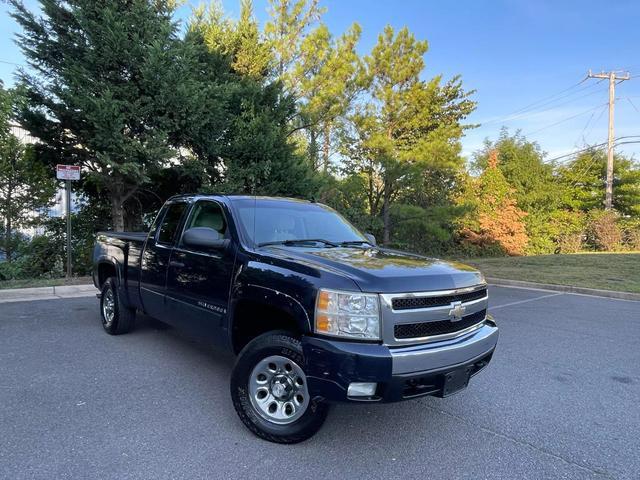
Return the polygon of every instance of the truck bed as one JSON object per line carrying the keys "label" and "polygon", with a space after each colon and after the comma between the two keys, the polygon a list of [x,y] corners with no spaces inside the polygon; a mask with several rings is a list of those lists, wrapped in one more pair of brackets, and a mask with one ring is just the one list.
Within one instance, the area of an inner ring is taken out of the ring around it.
{"label": "truck bed", "polygon": [[100,231],[97,235],[103,235],[125,241],[145,242],[148,234],[147,232],[128,232],[106,231]]}

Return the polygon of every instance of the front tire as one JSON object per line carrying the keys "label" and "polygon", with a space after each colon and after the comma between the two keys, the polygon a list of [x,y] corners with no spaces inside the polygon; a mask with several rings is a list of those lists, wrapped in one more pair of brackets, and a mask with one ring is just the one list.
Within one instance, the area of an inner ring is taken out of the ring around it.
{"label": "front tire", "polygon": [[121,303],[116,285],[116,278],[110,277],[105,282],[102,288],[100,302],[100,310],[103,327],[108,334],[117,335],[127,333],[132,330],[135,320],[135,309],[131,309],[126,307]]}
{"label": "front tire", "polygon": [[280,331],[266,333],[251,341],[240,353],[233,369],[231,380],[231,394],[235,410],[245,425],[258,437],[272,442],[289,444],[301,442],[311,437],[320,429],[326,418],[328,411],[328,404],[310,398],[307,387],[307,380],[303,369],[304,363],[301,342],[288,332]]}

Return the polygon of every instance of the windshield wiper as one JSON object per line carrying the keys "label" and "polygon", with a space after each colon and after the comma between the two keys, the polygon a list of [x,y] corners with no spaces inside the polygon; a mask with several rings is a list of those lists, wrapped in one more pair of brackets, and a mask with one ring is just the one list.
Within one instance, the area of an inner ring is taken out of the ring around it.
{"label": "windshield wiper", "polygon": [[275,241],[259,243],[258,246],[259,247],[271,245],[280,245],[291,246],[312,243],[321,243],[328,246],[335,247],[339,245],[335,243],[324,239],[291,239],[289,240]]}
{"label": "windshield wiper", "polygon": [[367,245],[374,246],[371,242],[363,240],[355,240],[353,241],[344,241],[339,243],[340,246],[346,246]]}

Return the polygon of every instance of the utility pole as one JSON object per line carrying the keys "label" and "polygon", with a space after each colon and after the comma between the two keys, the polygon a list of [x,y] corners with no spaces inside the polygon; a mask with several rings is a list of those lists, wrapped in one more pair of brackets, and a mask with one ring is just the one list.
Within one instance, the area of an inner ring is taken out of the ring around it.
{"label": "utility pole", "polygon": [[614,70],[608,73],[602,72],[598,74],[593,74],[590,69],[588,74],[588,78],[609,79],[609,112],[608,135],[608,148],[607,159],[606,182],[605,209],[611,209],[613,202],[613,165],[614,121],[615,87],[617,81],[629,80],[630,76],[628,72],[623,76],[618,76]]}

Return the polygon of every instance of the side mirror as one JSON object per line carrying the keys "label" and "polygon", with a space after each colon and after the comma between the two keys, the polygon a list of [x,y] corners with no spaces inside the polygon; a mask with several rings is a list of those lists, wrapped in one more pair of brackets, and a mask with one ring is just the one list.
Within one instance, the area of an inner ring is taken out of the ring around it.
{"label": "side mirror", "polygon": [[367,240],[370,243],[375,246],[377,245],[376,239],[375,236],[369,233],[365,233],[364,235]]}
{"label": "side mirror", "polygon": [[182,241],[186,246],[200,249],[221,250],[226,249],[231,240],[223,238],[219,232],[211,228],[205,227],[193,227],[184,232]]}

